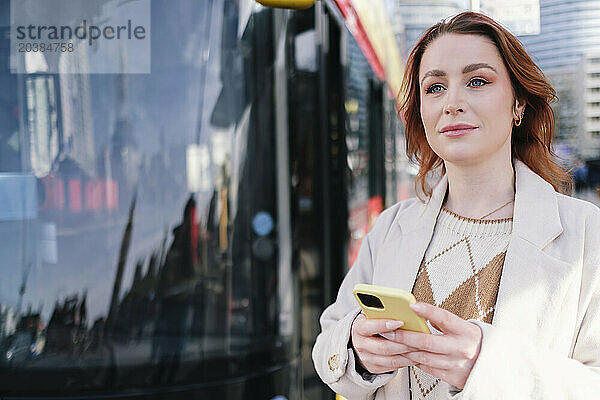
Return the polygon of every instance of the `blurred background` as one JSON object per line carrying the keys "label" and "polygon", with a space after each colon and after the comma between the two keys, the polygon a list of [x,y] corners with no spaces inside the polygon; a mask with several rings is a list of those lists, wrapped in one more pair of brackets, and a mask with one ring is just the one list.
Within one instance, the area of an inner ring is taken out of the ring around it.
{"label": "blurred background", "polygon": [[[149,7],[150,74],[126,73],[136,55],[122,51],[116,56],[123,73],[91,73],[94,48],[68,59],[41,51],[11,52],[11,11],[16,1],[0,0],[0,365],[0,398],[112,398],[333,399],[335,395],[317,377],[310,358],[322,310],[333,301],[340,283],[356,257],[361,241],[382,209],[411,196],[417,167],[406,160],[404,129],[397,117],[395,103],[407,54],[426,27],[466,9],[487,13],[515,33],[558,91],[555,151],[576,180],[576,196],[598,204],[600,179],[600,1],[488,1],[320,0],[302,10],[269,8],[250,0],[93,0],[95,24],[112,22],[126,6]],[[53,15],[57,9],[32,0],[31,13]],[[80,24],[77,1],[65,1],[69,6],[68,20]],[[53,56],[61,71],[49,70]],[[20,65],[26,73],[16,73],[12,65]]]}

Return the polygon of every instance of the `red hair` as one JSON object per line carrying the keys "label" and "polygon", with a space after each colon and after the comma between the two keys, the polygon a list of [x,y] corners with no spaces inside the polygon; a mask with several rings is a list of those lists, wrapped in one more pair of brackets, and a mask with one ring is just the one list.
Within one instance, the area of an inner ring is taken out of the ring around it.
{"label": "red hair", "polygon": [[504,62],[509,74],[513,90],[517,98],[526,102],[527,111],[520,126],[513,126],[511,142],[512,156],[523,162],[533,171],[551,184],[557,192],[571,194],[573,189],[573,178],[555,159],[559,157],[554,152],[551,146],[554,138],[555,120],[553,111],[550,104],[557,100],[556,93],[540,69],[532,60],[525,50],[520,41],[494,20],[482,14],[468,11],[454,16],[448,21],[443,20],[426,30],[409,55],[400,92],[402,96],[399,106],[399,113],[405,125],[407,155],[410,161],[419,163],[419,171],[415,180],[416,193],[419,197],[419,190],[427,196],[431,197],[432,189],[425,181],[429,172],[441,166],[443,175],[446,170],[443,161],[431,148],[427,141],[420,113],[419,69],[423,54],[430,43],[444,34],[472,34],[487,37],[494,43]]}

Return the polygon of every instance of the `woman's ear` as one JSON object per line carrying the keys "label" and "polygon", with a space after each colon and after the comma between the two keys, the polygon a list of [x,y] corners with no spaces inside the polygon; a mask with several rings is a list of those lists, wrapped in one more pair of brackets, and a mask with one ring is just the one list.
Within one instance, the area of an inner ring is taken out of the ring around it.
{"label": "woman's ear", "polygon": [[524,100],[516,99],[515,102],[515,106],[513,111],[514,115],[514,118],[517,120],[521,118],[522,118],[524,111],[526,107],[526,103]]}

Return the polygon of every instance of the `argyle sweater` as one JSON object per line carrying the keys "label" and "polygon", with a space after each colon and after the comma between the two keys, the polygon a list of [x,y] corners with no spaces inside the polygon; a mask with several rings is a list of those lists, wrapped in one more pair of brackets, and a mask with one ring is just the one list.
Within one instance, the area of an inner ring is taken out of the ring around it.
{"label": "argyle sweater", "polygon": [[[412,292],[418,301],[426,302],[447,310],[465,319],[475,319],[491,323],[493,316],[504,260],[512,229],[512,218],[485,220],[462,217],[442,207],[438,216],[432,239],[419,268]],[[414,366],[409,368],[412,399],[420,399],[432,400],[446,398],[448,392],[454,393],[459,390]],[[440,333],[428,323],[432,332],[436,335]]]}

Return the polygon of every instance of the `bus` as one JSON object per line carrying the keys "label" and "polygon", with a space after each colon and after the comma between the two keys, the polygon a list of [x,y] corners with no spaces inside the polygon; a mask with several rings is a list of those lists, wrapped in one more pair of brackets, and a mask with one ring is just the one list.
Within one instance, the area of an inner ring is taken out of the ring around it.
{"label": "bus", "polygon": [[[75,28],[86,14],[88,23],[106,24],[130,14],[144,20],[149,50],[141,55],[122,49],[111,56],[117,70],[98,64],[95,47],[73,37],[76,58],[40,51],[13,52],[15,1],[1,0],[0,9],[0,253],[0,397],[8,399],[43,398],[187,399],[192,398],[256,399],[331,399],[335,395],[316,377],[310,356],[321,310],[333,301],[338,287],[371,223],[381,210],[406,195],[410,174],[401,160],[404,145],[401,126],[396,117],[393,97],[348,28],[336,3],[326,0],[299,11],[272,9],[248,0],[153,0],[70,2],[67,20]],[[66,1],[42,2],[25,12],[52,19]],[[148,57],[149,71],[130,72],[140,57]]]}

